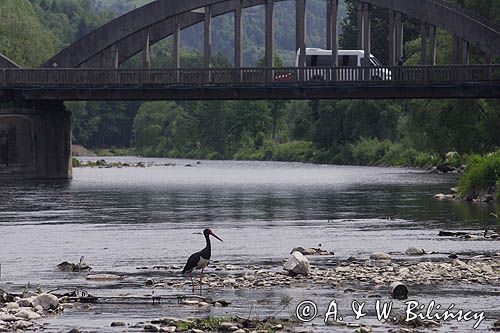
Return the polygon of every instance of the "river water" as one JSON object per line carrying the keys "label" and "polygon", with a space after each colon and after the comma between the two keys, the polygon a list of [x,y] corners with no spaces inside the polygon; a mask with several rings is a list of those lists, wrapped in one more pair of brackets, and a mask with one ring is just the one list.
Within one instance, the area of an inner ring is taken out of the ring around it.
{"label": "river water", "polygon": [[[475,205],[433,199],[435,193],[448,191],[457,181],[457,176],[429,174],[421,170],[391,168],[314,165],[298,163],[173,160],[131,158],[106,158],[107,161],[144,161],[153,165],[146,168],[74,168],[74,180],[61,182],[8,182],[0,184],[0,259],[1,267],[0,288],[19,292],[25,285],[40,286],[45,290],[83,288],[96,295],[146,294],[150,291],[144,286],[145,277],[151,276],[160,278],[172,273],[137,270],[138,267],[167,266],[182,267],[190,253],[203,249],[204,241],[200,231],[209,226],[224,242],[213,241],[212,258],[220,263],[244,266],[256,265],[266,269],[279,269],[294,246],[317,247],[335,252],[335,258],[341,260],[352,256],[363,258],[375,251],[388,252],[395,260],[404,259],[404,252],[410,246],[437,252],[432,259],[445,258],[451,251],[470,255],[499,252],[498,242],[467,242],[436,237],[439,230],[484,230],[485,225],[496,223],[490,213],[495,211],[494,205]],[[45,319],[46,330],[62,331],[75,326],[98,331],[112,330],[109,325],[112,320],[125,320],[130,323],[162,316],[205,316],[205,311],[167,304],[154,307],[150,305],[120,306],[99,305],[70,310],[59,316]],[[229,309],[212,308],[208,314],[247,314],[251,301],[260,298],[278,300],[283,294],[292,296],[294,305],[303,299],[312,298],[323,304],[335,296],[345,308],[351,299],[362,295],[343,295],[341,291],[304,288],[265,290],[213,290],[211,296],[231,299],[234,305]],[[469,287],[458,289],[420,290],[418,295],[422,302],[435,298],[445,303],[455,302],[476,311],[487,310],[489,316],[481,328],[485,330],[500,313],[498,290]],[[95,272],[108,272],[128,276],[124,281],[104,284],[85,280],[85,274],[58,272],[55,267],[62,261],[77,262],[82,255]],[[261,315],[275,311],[274,305],[261,308]],[[470,329],[471,323],[457,327],[458,331]],[[320,330],[325,327],[320,324],[310,329]],[[191,286],[187,286],[181,293],[189,293]],[[218,273],[209,267],[207,273]]]}

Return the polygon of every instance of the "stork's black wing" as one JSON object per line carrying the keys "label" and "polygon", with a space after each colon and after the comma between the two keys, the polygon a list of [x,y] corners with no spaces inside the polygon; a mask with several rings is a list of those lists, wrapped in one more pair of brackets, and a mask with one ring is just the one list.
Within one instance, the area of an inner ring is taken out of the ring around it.
{"label": "stork's black wing", "polygon": [[194,253],[189,257],[185,266],[182,272],[182,274],[191,272],[195,269],[198,264],[200,260],[201,255],[201,251]]}

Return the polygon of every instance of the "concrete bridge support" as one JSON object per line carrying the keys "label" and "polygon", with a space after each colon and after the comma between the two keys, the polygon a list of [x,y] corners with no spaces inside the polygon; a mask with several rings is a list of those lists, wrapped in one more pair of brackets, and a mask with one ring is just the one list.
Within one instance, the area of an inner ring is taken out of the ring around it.
{"label": "concrete bridge support", "polygon": [[151,67],[150,56],[150,33],[148,28],[146,35],[146,38],[144,43],[143,56],[143,67],[145,68],[149,68]]}
{"label": "concrete bridge support", "polygon": [[204,30],[204,68],[210,68],[212,64],[211,58],[212,40],[212,16],[211,9],[210,5],[205,7]]}
{"label": "concrete bridge support", "polygon": [[180,63],[180,59],[181,39],[180,33],[181,31],[180,20],[177,16],[175,24],[175,28],[173,36],[173,54],[174,68],[180,68],[181,64]]}
{"label": "concrete bridge support", "polygon": [[[265,61],[266,67],[274,67],[274,24],[275,26],[274,19],[274,0],[266,0],[265,9]],[[267,81],[272,81],[273,76],[273,72],[267,72]]]}
{"label": "concrete bridge support", "polygon": [[[306,0],[296,0],[296,49],[300,52],[299,55],[298,67],[306,67],[306,6]],[[299,82],[303,81],[305,78],[305,74],[302,70],[299,73]]]}
{"label": "concrete bridge support", "polygon": [[72,177],[71,153],[71,114],[65,108],[62,102],[34,102],[26,105],[5,104],[0,106],[0,180],[27,179],[68,179]]}
{"label": "concrete bridge support", "polygon": [[243,48],[243,37],[242,14],[242,5],[241,0],[240,1],[236,8],[234,12],[234,67],[239,68],[243,67],[243,58],[242,54]]}
{"label": "concrete bridge support", "polygon": [[430,25],[429,26],[429,64],[432,65],[436,65],[436,26]]}
{"label": "concrete bridge support", "polygon": [[426,66],[427,62],[427,48],[428,42],[428,24],[425,22],[421,22],[421,64]]}
{"label": "concrete bridge support", "polygon": [[338,65],[338,0],[327,0],[327,49],[332,49],[332,66],[337,67]]}
{"label": "concrete bridge support", "polygon": [[371,43],[371,17],[370,19],[371,11],[371,5],[367,3],[363,3],[363,14],[362,18],[363,24],[363,49],[365,55],[363,59],[363,66],[370,66]]}
{"label": "concrete bridge support", "polygon": [[396,12],[395,19],[395,32],[396,48],[395,46],[396,52],[396,61],[398,64],[402,62],[403,61],[404,53],[403,54],[404,46],[404,27],[402,13],[398,12]]}

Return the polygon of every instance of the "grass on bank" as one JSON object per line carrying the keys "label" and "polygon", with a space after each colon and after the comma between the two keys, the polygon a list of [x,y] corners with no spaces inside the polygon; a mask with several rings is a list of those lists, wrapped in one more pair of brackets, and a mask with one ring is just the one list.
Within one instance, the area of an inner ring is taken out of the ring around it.
{"label": "grass on bank", "polygon": [[469,164],[467,169],[460,179],[459,190],[460,195],[465,198],[475,198],[484,193],[491,193],[496,192],[496,197],[500,202],[500,150],[498,151],[487,155],[483,157],[480,156],[476,156],[470,160]]}

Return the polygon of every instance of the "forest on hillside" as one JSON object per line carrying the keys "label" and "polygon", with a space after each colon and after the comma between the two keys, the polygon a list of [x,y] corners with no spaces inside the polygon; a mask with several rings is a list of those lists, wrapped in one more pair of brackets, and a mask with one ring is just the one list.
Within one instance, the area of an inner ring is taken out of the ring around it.
{"label": "forest on hillside", "polygon": [[[414,100],[392,101],[346,101],[257,101],[173,102],[92,102],[67,103],[67,107],[74,112],[73,141],[96,150],[126,148],[128,152],[149,156],[161,156],[224,159],[256,159],[306,161],[322,163],[402,165],[422,166],[446,162],[459,164],[475,154],[484,154],[500,149],[500,100]],[[0,0],[0,51],[24,67],[36,67],[67,45],[114,17],[146,1],[86,0]],[[244,42],[245,65],[258,65],[263,55],[263,7],[245,10],[245,33]],[[294,24],[288,24],[290,13],[294,11],[292,1],[277,4],[276,17],[277,62],[289,66],[293,58],[295,34]],[[232,66],[232,15],[227,15],[213,20],[218,32],[214,36],[214,66]],[[311,0],[308,6],[308,46],[324,47],[325,1]],[[387,63],[387,10],[374,8],[372,24],[372,51],[383,63]],[[201,27],[195,27],[182,33],[181,63],[186,67],[201,67]],[[356,1],[342,2],[342,17],[340,47],[344,49],[355,48],[357,26],[355,10]],[[408,18],[405,22],[405,64],[420,63],[420,23]],[[455,0],[456,3],[500,23],[500,0]],[[152,66],[157,67],[173,66],[171,37],[152,47]],[[438,29],[438,63],[449,64],[451,57],[451,35]],[[472,63],[484,63],[488,60],[479,50],[472,48],[471,59]],[[141,64],[139,56],[128,61],[125,67],[137,67]]]}

